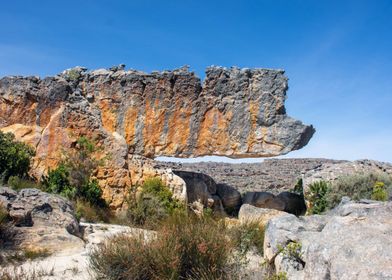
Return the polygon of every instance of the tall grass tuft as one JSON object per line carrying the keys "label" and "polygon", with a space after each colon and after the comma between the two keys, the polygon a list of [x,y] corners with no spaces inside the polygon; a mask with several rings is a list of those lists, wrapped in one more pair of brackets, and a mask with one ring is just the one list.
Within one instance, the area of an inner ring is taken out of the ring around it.
{"label": "tall grass tuft", "polygon": [[227,268],[231,260],[231,255],[233,248],[231,241],[227,236],[225,224],[208,217],[198,217],[182,214],[171,215],[161,226],[160,230],[156,237],[149,240],[143,235],[133,237],[122,235],[110,239],[103,245],[92,251],[90,258],[90,266],[99,279],[114,279],[119,280],[123,279],[146,280],[151,279],[155,280],[162,279],[192,279],[196,276],[207,272],[211,279],[227,279]]}

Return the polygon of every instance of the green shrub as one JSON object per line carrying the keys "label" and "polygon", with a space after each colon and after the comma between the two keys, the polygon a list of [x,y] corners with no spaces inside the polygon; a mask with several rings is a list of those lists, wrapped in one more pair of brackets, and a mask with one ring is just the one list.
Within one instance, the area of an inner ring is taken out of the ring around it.
{"label": "green shrub", "polygon": [[304,179],[300,178],[295,185],[291,192],[298,193],[296,194],[303,195],[303,180]]}
{"label": "green shrub", "polygon": [[376,182],[380,182],[384,183],[386,192],[391,191],[392,187],[392,177],[382,173],[369,173],[367,174],[356,174],[348,176],[342,176],[332,183],[330,191],[327,195],[328,207],[333,208],[339,204],[343,196],[347,196],[354,200],[367,199],[371,199],[374,189]]}
{"label": "green shrub", "polygon": [[11,188],[17,191],[28,188],[31,188],[42,189],[42,186],[38,183],[30,179],[26,178],[22,178],[15,176],[10,176],[8,180],[7,185]]}
{"label": "green shrub", "polygon": [[0,175],[2,176],[3,182],[7,182],[10,176],[17,176],[22,177],[26,176],[29,170],[31,157],[35,154],[32,148],[26,144],[15,140],[14,134],[8,133],[4,133],[0,131]]}
{"label": "green shrub", "polygon": [[318,181],[309,185],[309,190],[306,195],[306,198],[311,206],[308,209],[308,213],[311,214],[320,214],[324,212],[327,208],[328,204],[327,199],[327,194],[329,189],[329,185],[327,182],[323,181]]}
{"label": "green shrub", "polygon": [[142,186],[142,196],[145,197],[152,196],[150,197],[155,197],[158,201],[162,203],[163,206],[169,214],[171,214],[177,209],[182,208],[182,204],[180,204],[177,200],[173,198],[173,195],[169,188],[162,182],[160,178],[155,177],[153,178],[147,178]]}
{"label": "green shrub", "polygon": [[137,188],[133,188],[130,193],[128,199],[128,209],[126,215],[128,222],[132,225],[141,226],[145,228],[152,229],[156,228],[162,220],[177,212],[185,212],[185,206],[173,197],[171,192],[167,186],[158,178],[150,178],[145,180],[144,184],[140,187],[141,191],[137,195]]}
{"label": "green shrub", "polygon": [[279,251],[281,251],[283,255],[289,258],[293,259],[297,261],[302,261],[302,246],[299,242],[293,241],[289,243],[284,247],[281,247]]}
{"label": "green shrub", "polygon": [[94,154],[97,150],[93,142],[84,137],[80,137],[77,142],[77,147],[64,155],[64,159],[59,164],[56,169],[49,171],[47,176],[43,178],[42,182],[45,191],[52,193],[57,193],[69,199],[74,200],[79,199],[87,201],[93,205],[97,205],[104,208],[106,204],[102,197],[102,191],[99,186],[97,180],[92,178],[93,174],[101,163],[103,162],[94,158]]}
{"label": "green shrub", "polygon": [[263,247],[265,231],[265,228],[257,222],[248,222],[250,223],[245,223],[238,226],[234,226],[230,229],[229,234],[235,246],[240,253],[240,255],[245,255],[251,249],[255,249],[258,254],[262,256],[263,254]]}
{"label": "green shrub", "polygon": [[182,214],[177,214],[172,216],[163,223],[156,237],[149,239],[142,235],[132,237],[125,235],[116,236],[103,245],[92,251],[90,258],[90,266],[97,276],[106,279],[187,279],[204,279],[196,276],[208,272],[210,279],[227,279],[225,268],[229,265],[232,248],[231,244],[227,238],[225,225],[210,218],[199,218]]}
{"label": "green shrub", "polygon": [[385,184],[382,182],[376,182],[373,187],[372,196],[371,194],[371,199],[381,201],[387,201],[388,199],[388,193],[386,189]]}

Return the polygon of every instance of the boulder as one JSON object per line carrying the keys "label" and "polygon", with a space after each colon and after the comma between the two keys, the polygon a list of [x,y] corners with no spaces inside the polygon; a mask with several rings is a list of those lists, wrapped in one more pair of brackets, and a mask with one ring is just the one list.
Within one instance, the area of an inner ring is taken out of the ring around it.
{"label": "boulder", "polygon": [[205,207],[210,207],[214,204],[214,200],[212,196],[216,194],[216,184],[210,176],[200,173],[185,171],[174,171],[174,174],[178,176],[185,181],[186,185],[187,193],[187,202],[192,203],[198,200]]}
{"label": "boulder", "polygon": [[283,210],[286,212],[299,216],[299,215],[303,215],[305,214],[307,209],[304,197],[305,196],[290,192],[283,192],[276,196],[276,198],[284,202],[285,206]]}
{"label": "boulder", "polygon": [[274,209],[260,208],[247,204],[243,204],[240,209],[239,212],[238,217],[240,222],[243,223],[253,222],[257,222],[263,225],[266,225],[270,219],[277,217],[289,215],[285,212],[276,210]]}
{"label": "boulder", "polygon": [[245,204],[249,204],[257,207],[264,208],[275,209],[280,211],[284,211],[285,207],[286,207],[284,201],[278,198],[276,198],[276,196],[271,193],[265,192],[248,192],[244,195],[243,202]]}
{"label": "boulder", "polygon": [[0,200],[7,208],[9,215],[13,222],[17,231],[17,243],[22,246],[27,246],[31,247],[38,246],[42,248],[55,249],[59,246],[72,246],[72,243],[79,243],[83,241],[79,238],[82,234],[72,206],[69,202],[60,196],[46,193],[36,189],[23,189],[18,193],[8,188],[0,188]]}
{"label": "boulder", "polygon": [[216,185],[217,189],[217,194],[220,198],[222,201],[223,206],[227,213],[228,212],[237,212],[241,206],[242,202],[241,195],[239,191],[238,191],[234,188],[226,184],[221,183]]}
{"label": "boulder", "polygon": [[[392,279],[392,245],[391,241],[392,227],[392,202],[381,202],[371,201],[355,202],[346,200],[336,208],[325,215],[318,215],[298,217],[290,214],[272,219],[268,223],[264,243],[264,255],[269,262],[274,264],[278,272],[286,272],[289,279],[385,279]],[[294,242],[300,247],[297,256],[288,253],[285,249]]]}

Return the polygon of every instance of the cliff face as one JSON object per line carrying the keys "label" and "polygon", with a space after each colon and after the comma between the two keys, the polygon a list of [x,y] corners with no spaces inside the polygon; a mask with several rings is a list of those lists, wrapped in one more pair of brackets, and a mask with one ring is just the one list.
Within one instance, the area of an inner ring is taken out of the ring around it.
{"label": "cliff face", "polygon": [[96,140],[110,158],[96,175],[104,191],[104,195],[114,208],[121,207],[127,187],[140,183],[148,176],[160,176],[172,189],[177,197],[183,198],[187,195],[184,181],[167,169],[158,168],[152,158],[159,156],[192,157],[204,155],[223,155],[231,157],[263,157],[281,155],[300,148],[307,144],[314,132],[313,128],[286,116],[284,105],[287,87],[287,79],[282,71],[261,69],[246,69],[214,67],[208,68],[203,86],[199,78],[185,68],[148,74],[137,71],[125,71],[122,67],[86,72],[85,68],[78,67],[65,71],[57,76],[41,79],[34,77],[5,77],[0,80],[0,130],[13,132],[18,138],[33,145],[37,152],[33,166],[33,174],[39,178],[48,168],[57,166],[62,150],[72,148],[79,136],[85,135]]}

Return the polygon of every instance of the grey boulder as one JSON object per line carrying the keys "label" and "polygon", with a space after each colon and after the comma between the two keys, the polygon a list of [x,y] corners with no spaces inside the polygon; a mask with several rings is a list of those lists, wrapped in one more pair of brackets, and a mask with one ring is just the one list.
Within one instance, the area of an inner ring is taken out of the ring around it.
{"label": "grey boulder", "polygon": [[[392,202],[383,202],[369,201],[356,203],[346,200],[326,215],[319,215],[300,217],[288,215],[271,219],[267,226],[264,244],[264,255],[270,264],[274,264],[277,272],[286,272],[289,279],[371,279],[392,279]],[[294,242],[300,246],[297,258],[285,253],[285,248]]]}

